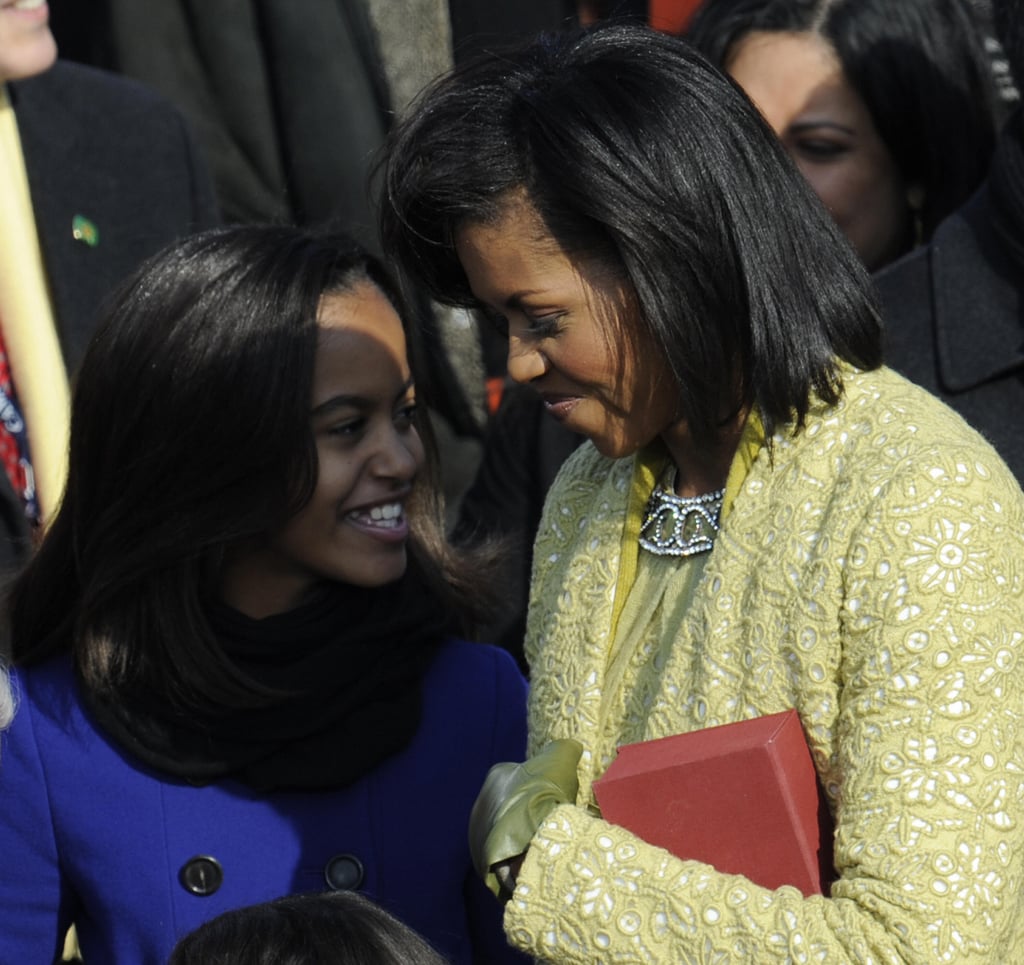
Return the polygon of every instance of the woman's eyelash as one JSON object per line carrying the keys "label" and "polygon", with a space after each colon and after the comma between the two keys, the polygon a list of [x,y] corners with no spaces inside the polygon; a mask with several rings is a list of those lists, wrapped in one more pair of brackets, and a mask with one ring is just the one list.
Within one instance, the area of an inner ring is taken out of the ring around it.
{"label": "woman's eyelash", "polygon": [[531,335],[543,337],[547,337],[557,333],[560,329],[564,313],[554,313],[537,318],[531,320],[528,331]]}
{"label": "woman's eyelash", "polygon": [[[545,338],[557,334],[560,329],[560,324],[565,314],[564,312],[557,312],[534,318],[527,316],[528,322],[526,332],[529,336]],[[508,337],[510,328],[508,318],[486,306],[479,306],[478,311],[499,334]]]}

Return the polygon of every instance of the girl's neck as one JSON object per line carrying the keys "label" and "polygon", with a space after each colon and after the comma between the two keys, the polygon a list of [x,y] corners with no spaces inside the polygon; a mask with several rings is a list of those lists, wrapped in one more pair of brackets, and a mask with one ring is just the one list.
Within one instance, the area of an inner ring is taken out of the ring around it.
{"label": "girl's neck", "polygon": [[252,619],[262,619],[292,610],[302,605],[309,597],[310,583],[298,574],[274,574],[271,565],[275,560],[274,555],[268,552],[263,553],[257,548],[251,548],[245,553],[226,552],[220,584],[220,598],[225,604]]}

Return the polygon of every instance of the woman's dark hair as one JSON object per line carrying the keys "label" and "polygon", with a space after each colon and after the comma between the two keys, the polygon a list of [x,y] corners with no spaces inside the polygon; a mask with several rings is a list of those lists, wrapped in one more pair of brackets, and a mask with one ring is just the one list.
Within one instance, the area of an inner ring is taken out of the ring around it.
{"label": "woman's dark hair", "polygon": [[444,965],[445,960],[415,932],[366,898],[352,892],[340,892],[292,896],[225,912],[202,925],[178,942],[166,965]]}
{"label": "woman's dark hair", "polygon": [[837,357],[867,369],[880,365],[880,328],[868,278],[863,267],[759,114],[737,88],[684,41],[640,27],[615,25],[560,35],[476,60],[436,82],[393,134],[385,160],[382,229],[386,247],[408,274],[443,302],[472,306],[474,301],[454,246],[455,232],[465,223],[495,221],[511,200],[525,193],[556,240],[573,257],[598,259],[632,287],[640,310],[638,322],[671,365],[678,388],[681,410],[696,438],[714,438],[723,414],[736,408],[737,393],[758,404],[767,427],[805,415],[812,391],[833,402],[840,392]]}
{"label": "woman's dark hair", "polygon": [[[187,706],[208,699],[229,706],[257,699],[250,686],[227,661],[207,621],[206,606],[218,593],[224,550],[276,529],[309,500],[319,471],[309,419],[321,297],[370,282],[382,291],[403,316],[398,291],[382,265],[347,236],[272,226],[220,228],[177,243],[148,261],[116,295],[83,360],[74,386],[68,482],[61,506],[32,561],[13,585],[9,601],[11,642],[15,663],[32,663],[70,650],[88,687],[108,696],[125,687],[150,686]],[[431,473],[429,425],[421,417],[418,426],[427,444],[428,464],[411,505],[410,564],[452,605],[461,603],[467,580],[444,540],[436,485]]]}
{"label": "woman's dark hair", "polygon": [[991,69],[976,20],[963,0],[704,0],[688,26],[685,37],[718,66],[727,69],[739,41],[754,31],[819,34],[834,49],[847,80],[866,105],[879,134],[907,185],[919,185],[924,193],[919,215],[924,240],[928,240],[939,223],[967,200],[985,177],[994,147],[998,123],[998,102]]}

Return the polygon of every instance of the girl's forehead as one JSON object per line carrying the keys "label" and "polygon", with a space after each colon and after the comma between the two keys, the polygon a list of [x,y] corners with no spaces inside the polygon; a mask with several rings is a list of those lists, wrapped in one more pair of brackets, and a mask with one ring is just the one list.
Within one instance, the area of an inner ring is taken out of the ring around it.
{"label": "girl's forehead", "polygon": [[395,308],[385,293],[372,282],[367,280],[358,282],[351,289],[326,293],[320,300],[317,322],[321,335],[331,331],[352,331],[383,332],[396,328],[402,331],[402,324]]}
{"label": "girl's forehead", "polygon": [[408,383],[410,376],[404,331],[398,315],[388,298],[372,283],[361,284],[350,291],[329,294],[322,299],[318,321],[319,329],[313,381],[314,408],[332,399],[351,396],[366,399],[393,395],[397,387]]}

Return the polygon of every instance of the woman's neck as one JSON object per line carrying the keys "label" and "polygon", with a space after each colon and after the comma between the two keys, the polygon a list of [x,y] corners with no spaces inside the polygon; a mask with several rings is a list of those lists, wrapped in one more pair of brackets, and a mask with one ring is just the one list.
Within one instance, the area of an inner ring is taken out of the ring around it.
{"label": "woman's neck", "polygon": [[680,423],[661,435],[675,469],[675,495],[686,497],[697,496],[724,488],[728,475],[749,411],[749,406],[743,406],[728,422],[721,427],[715,439],[708,443],[695,443],[686,423]]}

